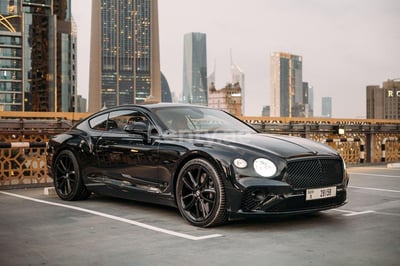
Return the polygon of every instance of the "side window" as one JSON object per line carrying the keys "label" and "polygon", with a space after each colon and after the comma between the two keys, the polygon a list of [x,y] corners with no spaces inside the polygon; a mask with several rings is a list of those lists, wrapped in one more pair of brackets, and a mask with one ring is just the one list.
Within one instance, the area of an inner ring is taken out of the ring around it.
{"label": "side window", "polygon": [[135,119],[136,120],[140,119],[137,115],[138,112],[134,112],[131,110],[123,110],[119,111],[116,111],[108,113],[92,118],[89,122],[90,127],[96,130],[107,131],[123,131],[124,127],[128,122],[129,124],[129,120]]}
{"label": "side window", "polygon": [[[134,110],[124,110],[120,111],[117,111],[111,112],[109,117],[109,121],[113,121],[112,123],[118,127],[118,130],[128,130],[129,126],[132,128],[132,125],[139,122],[146,125],[149,131],[153,134],[157,134],[157,131],[150,121],[148,119],[146,115],[140,111]],[[154,133],[152,132],[155,131]]]}
{"label": "side window", "polygon": [[107,123],[108,113],[98,116],[93,118],[89,120],[89,124],[92,129],[104,131],[107,129]]}
{"label": "side window", "polygon": [[130,113],[127,118],[126,125],[132,125],[138,122],[141,122],[147,125],[151,124],[149,122],[149,121],[146,116],[143,113],[136,111]]}
{"label": "side window", "polygon": [[[109,120],[109,130],[124,130],[124,129],[126,125],[134,122],[137,112],[138,111],[128,110],[123,110],[119,111],[115,111],[110,113]],[[136,122],[140,118],[136,118]]]}
{"label": "side window", "polygon": [[119,111],[115,111],[108,113],[92,118],[89,122],[90,127],[96,130],[107,131],[115,131],[124,132],[128,125],[133,125],[138,122],[144,123],[148,128],[150,133],[153,135],[159,134],[155,128],[144,113],[136,110],[121,110]]}

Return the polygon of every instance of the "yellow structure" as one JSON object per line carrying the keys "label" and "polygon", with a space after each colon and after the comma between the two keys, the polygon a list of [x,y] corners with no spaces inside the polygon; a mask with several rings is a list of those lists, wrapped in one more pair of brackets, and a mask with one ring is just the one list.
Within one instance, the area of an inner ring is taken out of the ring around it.
{"label": "yellow structure", "polygon": [[215,87],[213,82],[209,90],[208,103],[209,107],[223,110],[233,115],[238,116],[242,116],[242,99],[241,88],[239,83],[232,84],[230,83],[225,86],[225,88],[218,90]]}

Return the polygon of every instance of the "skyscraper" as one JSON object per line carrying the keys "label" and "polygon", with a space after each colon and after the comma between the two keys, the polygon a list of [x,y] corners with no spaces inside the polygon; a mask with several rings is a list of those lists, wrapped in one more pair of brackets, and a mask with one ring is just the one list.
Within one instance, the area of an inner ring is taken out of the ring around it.
{"label": "skyscraper", "polygon": [[375,85],[367,86],[367,104],[366,102],[367,119],[400,119],[400,79],[390,79],[382,83],[382,87]]}
{"label": "skyscraper", "polygon": [[241,105],[242,110],[241,111],[241,115],[244,115],[245,111],[245,75],[243,71],[242,71],[240,67],[233,63],[232,56],[231,59],[231,67],[232,83],[235,84],[239,84],[239,86],[241,89]]}
{"label": "skyscraper", "polygon": [[161,80],[159,46],[158,15],[158,7],[157,0],[93,0],[92,5],[92,24],[91,49],[89,103],[89,111],[93,112],[105,107],[133,103],[141,103],[149,100],[161,102]]}
{"label": "skyscraper", "polygon": [[211,88],[216,86],[215,81],[216,83],[216,61],[214,61],[214,67],[212,72],[208,75],[207,80],[207,85],[208,89],[212,89]]}
{"label": "skyscraper", "polygon": [[71,17],[70,0],[61,0],[57,1],[47,0],[1,0],[0,7],[0,110],[9,111],[60,111],[69,112],[74,111],[76,90],[76,59],[74,50],[76,39],[71,33]]}
{"label": "skyscraper", "polygon": [[194,32],[185,34],[184,39],[183,79],[183,95],[182,102],[201,105],[208,105],[207,61],[206,40],[206,34],[202,33],[192,33]]}
{"label": "skyscraper", "polygon": [[295,111],[293,111],[293,116],[302,117],[313,117],[313,87],[309,86],[308,82],[303,82],[302,95],[303,93],[302,98],[303,102],[299,102],[295,104]]}
{"label": "skyscraper", "polygon": [[313,86],[309,85],[308,88],[308,117],[314,117],[314,90]]}
{"label": "skyscraper", "polygon": [[172,96],[170,88],[167,80],[163,73],[161,71],[161,101],[164,102],[172,102]]}
{"label": "skyscraper", "polygon": [[293,55],[288,53],[276,52],[271,55],[271,104],[270,106],[271,116],[290,117],[295,116],[295,110],[299,109],[298,105],[303,103],[304,99],[302,75],[302,56]]}
{"label": "skyscraper", "polygon": [[330,97],[322,97],[322,106],[321,116],[324,117],[331,118],[332,116],[332,98]]}

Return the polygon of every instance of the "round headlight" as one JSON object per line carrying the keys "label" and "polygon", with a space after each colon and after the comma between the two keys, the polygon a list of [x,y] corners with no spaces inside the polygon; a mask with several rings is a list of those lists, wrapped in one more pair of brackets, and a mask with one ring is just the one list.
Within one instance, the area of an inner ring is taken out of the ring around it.
{"label": "round headlight", "polygon": [[255,171],[260,175],[264,177],[270,177],[274,175],[276,175],[275,174],[277,170],[276,165],[271,161],[267,159],[263,158],[259,158],[255,160],[253,164]]}
{"label": "round headlight", "polygon": [[247,166],[247,161],[243,159],[239,158],[238,158],[233,161],[234,165],[238,168],[246,168]]}

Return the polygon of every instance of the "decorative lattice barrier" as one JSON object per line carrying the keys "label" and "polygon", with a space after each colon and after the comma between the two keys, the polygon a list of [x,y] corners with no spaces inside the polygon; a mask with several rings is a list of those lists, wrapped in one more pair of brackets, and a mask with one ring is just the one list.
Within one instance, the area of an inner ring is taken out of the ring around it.
{"label": "decorative lattice barrier", "polygon": [[[390,162],[400,162],[400,121],[344,120],[325,119],[323,120],[313,119],[269,118],[251,118],[242,117],[243,120],[249,123],[262,132],[306,137],[330,146],[341,154],[346,162],[350,164],[356,164]],[[39,112],[41,120],[34,118],[38,113],[32,112],[30,119],[20,118],[30,114],[13,112],[9,118],[3,119],[4,111],[0,116],[0,187],[42,186],[53,182],[47,174],[46,155],[46,144],[53,135],[63,132],[70,128],[74,122],[85,117],[85,114],[77,115],[64,114],[52,113],[47,116]],[[70,121],[61,120],[65,118]],[[59,116],[54,119],[55,115]]]}

